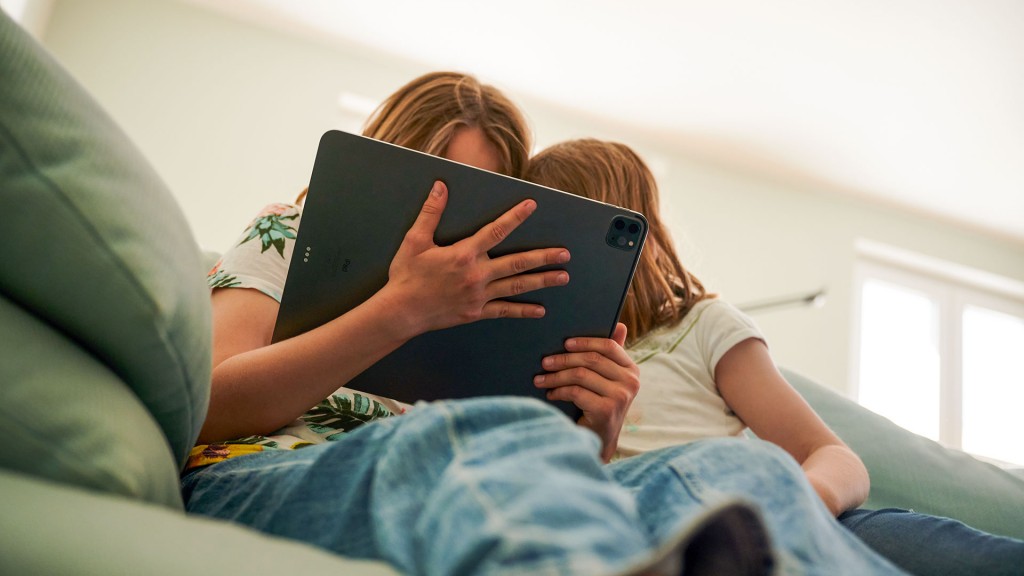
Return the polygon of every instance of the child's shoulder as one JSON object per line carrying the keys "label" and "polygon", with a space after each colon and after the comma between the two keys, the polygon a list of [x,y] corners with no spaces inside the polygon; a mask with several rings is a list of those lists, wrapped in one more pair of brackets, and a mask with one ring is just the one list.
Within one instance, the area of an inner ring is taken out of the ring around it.
{"label": "child's shoulder", "polygon": [[728,301],[716,296],[716,297],[707,298],[697,303],[687,315],[687,317],[696,314],[706,319],[719,318],[746,318],[746,314],[737,307]]}
{"label": "child's shoulder", "polygon": [[746,317],[743,312],[729,302],[717,296],[712,296],[700,300],[689,309],[680,321],[673,325],[665,327],[659,331],[665,334],[671,334],[692,329],[699,324],[705,325],[714,323],[721,319],[739,318]]}
{"label": "child's shoulder", "polygon": [[655,329],[630,346],[629,353],[637,363],[659,353],[672,353],[683,343],[698,338],[704,338],[709,332],[714,333],[724,325],[746,325],[750,322],[747,316],[734,305],[718,297],[710,297],[697,302],[678,322]]}

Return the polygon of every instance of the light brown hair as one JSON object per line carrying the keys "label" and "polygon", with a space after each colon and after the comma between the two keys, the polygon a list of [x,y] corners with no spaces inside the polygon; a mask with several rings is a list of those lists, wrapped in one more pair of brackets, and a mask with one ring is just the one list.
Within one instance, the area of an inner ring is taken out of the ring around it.
{"label": "light brown hair", "polygon": [[[523,178],[532,144],[532,136],[524,116],[518,107],[503,93],[493,86],[482,83],[472,75],[456,72],[441,71],[426,74],[415,79],[400,88],[381,103],[368,119],[363,129],[362,135],[437,156],[443,155],[456,131],[459,127],[479,128],[498,153],[501,164],[499,171],[506,175]],[[305,189],[296,201],[300,202],[306,193]]]}
{"label": "light brown hair", "polygon": [[547,186],[640,212],[649,222],[649,232],[620,319],[628,327],[629,343],[635,342],[657,327],[677,324],[697,302],[715,295],[707,293],[702,283],[682,265],[669,231],[661,220],[656,180],[644,161],[630,148],[624,144],[588,138],[566,141],[543,150],[531,160],[526,179]]}

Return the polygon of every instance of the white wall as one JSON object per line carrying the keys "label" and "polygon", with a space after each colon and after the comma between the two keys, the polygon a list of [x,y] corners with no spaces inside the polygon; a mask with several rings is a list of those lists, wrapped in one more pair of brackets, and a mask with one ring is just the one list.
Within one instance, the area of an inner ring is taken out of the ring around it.
{"label": "white wall", "polygon": [[[323,38],[304,38],[233,21],[193,6],[169,0],[57,0],[43,41],[124,127],[175,192],[201,246],[223,251],[259,208],[270,201],[289,201],[307,183],[319,135],[329,128],[358,126],[356,119],[339,111],[337,97],[344,90],[379,100],[411,78],[432,68]],[[851,288],[855,238],[864,237],[1024,281],[1024,245],[915,214],[845,196],[825,186],[778,179],[702,161],[697,154],[664,145],[606,119],[588,118],[512,93],[528,112],[541,144],[583,135],[620,139],[634,146],[658,168],[664,206],[686,263],[714,290],[736,303],[826,288],[829,295],[825,307],[790,309],[756,315],[778,362],[839,389],[845,389],[849,363]]]}

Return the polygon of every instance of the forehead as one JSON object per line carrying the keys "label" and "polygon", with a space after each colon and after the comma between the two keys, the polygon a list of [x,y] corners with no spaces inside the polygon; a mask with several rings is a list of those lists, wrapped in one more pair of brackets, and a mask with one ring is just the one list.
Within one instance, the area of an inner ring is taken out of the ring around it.
{"label": "forehead", "polygon": [[494,172],[501,172],[503,164],[497,148],[486,136],[481,128],[462,126],[456,129],[443,155],[447,159]]}

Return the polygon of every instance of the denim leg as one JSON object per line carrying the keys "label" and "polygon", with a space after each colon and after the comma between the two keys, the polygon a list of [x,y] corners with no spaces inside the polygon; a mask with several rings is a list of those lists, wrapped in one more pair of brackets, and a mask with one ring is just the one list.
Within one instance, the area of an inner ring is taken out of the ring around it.
{"label": "denim leg", "polygon": [[227,460],[188,475],[182,482],[187,511],[236,521],[268,533],[309,542],[347,556],[385,560],[409,574],[598,574],[615,572],[649,554],[652,544],[641,527],[632,495],[612,482],[598,458],[598,438],[569,421],[562,413],[536,400],[504,398],[435,403],[419,406],[406,415],[368,423],[338,441],[293,451],[268,451]]}
{"label": "denim leg", "polygon": [[919,576],[941,575],[948,576],[1007,576],[1024,574],[1024,541],[985,533],[956,520],[922,514],[900,509],[889,508],[875,511],[859,509],[846,512],[839,517],[840,523],[879,553],[909,572]]}
{"label": "denim leg", "polygon": [[704,440],[651,452],[615,462],[608,467],[618,482],[633,491],[643,520],[656,539],[661,539],[692,519],[700,510],[723,501],[741,499],[756,505],[761,512],[774,548],[778,571],[784,574],[897,574],[901,572],[841,527],[817,496],[798,465],[789,455],[773,444],[757,440],[730,438]]}

